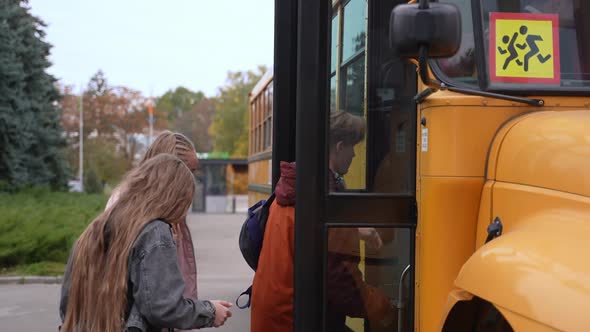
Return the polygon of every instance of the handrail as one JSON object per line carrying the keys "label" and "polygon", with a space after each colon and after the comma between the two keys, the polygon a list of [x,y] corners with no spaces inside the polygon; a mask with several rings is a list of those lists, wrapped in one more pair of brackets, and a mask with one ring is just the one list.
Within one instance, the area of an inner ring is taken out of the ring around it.
{"label": "handrail", "polygon": [[403,326],[403,321],[402,319],[403,315],[403,311],[405,307],[405,304],[403,300],[403,284],[405,277],[408,273],[410,269],[411,265],[407,265],[406,267],[401,274],[398,289],[398,299],[396,307],[398,308],[398,318],[397,316],[398,324],[398,332],[402,332]]}

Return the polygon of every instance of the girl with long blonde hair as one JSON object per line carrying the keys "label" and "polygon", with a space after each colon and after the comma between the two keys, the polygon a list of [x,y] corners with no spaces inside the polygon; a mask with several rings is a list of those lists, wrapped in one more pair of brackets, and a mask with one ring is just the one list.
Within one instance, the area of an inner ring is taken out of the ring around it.
{"label": "girl with long blonde hair", "polygon": [[[198,299],[197,282],[197,269],[196,264],[195,251],[191,234],[185,220],[174,225],[173,230],[176,240],[178,262],[183,278],[185,285],[184,297]],[[172,154],[182,160],[192,173],[196,171],[198,166],[198,162],[196,152],[193,144],[187,137],[180,133],[176,133],[166,130],[159,134],[152,144],[149,147],[139,164],[141,165],[153,157],[163,153]],[[121,191],[125,189],[123,184],[114,190],[107,204],[107,208],[117,200]]]}
{"label": "girl with long blonde hair", "polygon": [[118,199],[94,220],[90,224],[78,239],[69,258],[62,288],[60,311],[62,321],[61,332],[79,332],[159,331],[163,328],[175,328],[190,329],[222,325],[231,314],[228,309],[232,305],[223,301],[201,301],[183,297],[184,283],[178,265],[176,247],[171,227],[184,221],[194,194],[193,176],[183,161],[172,155],[160,154],[146,161],[128,174],[122,184]]}

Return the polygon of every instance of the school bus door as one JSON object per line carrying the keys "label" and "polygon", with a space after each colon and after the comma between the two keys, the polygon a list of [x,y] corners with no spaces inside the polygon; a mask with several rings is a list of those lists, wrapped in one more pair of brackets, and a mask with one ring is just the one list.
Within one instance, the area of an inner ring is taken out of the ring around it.
{"label": "school bus door", "polygon": [[[416,108],[412,98],[416,92],[416,68],[389,55],[387,44],[389,14],[394,6],[405,1],[350,0],[346,1],[318,0],[299,0],[296,7],[277,0],[276,32],[292,31],[291,38],[297,41],[289,63],[296,61],[294,93],[296,97],[296,137],[297,187],[295,251],[295,292],[294,305],[295,331],[331,331],[341,322],[353,331],[413,331],[414,273],[414,246],[416,223]],[[362,119],[366,126],[365,140],[355,146],[355,157],[344,179],[347,190],[330,189],[329,178],[334,174],[329,170],[330,112],[347,112]],[[382,241],[382,246],[361,239],[374,230]],[[282,24],[281,17],[297,17],[296,29]],[[285,50],[275,49],[275,67],[288,61],[278,57]],[[281,77],[275,76],[276,88],[282,85]]]}

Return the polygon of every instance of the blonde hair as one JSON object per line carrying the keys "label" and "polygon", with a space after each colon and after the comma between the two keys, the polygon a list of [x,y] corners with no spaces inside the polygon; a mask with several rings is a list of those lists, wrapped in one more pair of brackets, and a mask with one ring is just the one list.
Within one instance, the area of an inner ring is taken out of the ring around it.
{"label": "blonde hair", "polygon": [[[183,134],[166,130],[161,133],[158,136],[149,147],[144,156],[140,162],[140,165],[159,154],[166,153],[174,155],[181,159],[188,167],[191,167],[190,163],[191,159],[198,163],[194,146],[192,142]],[[176,224],[172,227],[175,237],[180,231],[179,226]],[[120,188],[124,188],[122,185]],[[191,158],[192,155],[194,159]]]}
{"label": "blonde hair", "polygon": [[133,243],[145,226],[152,221],[158,219],[173,225],[183,221],[190,206],[194,193],[193,177],[187,166],[178,158],[169,154],[160,154],[146,161],[128,174],[123,183],[126,189],[115,203],[93,220],[79,238],[72,253],[69,296],[62,332],[119,332],[123,330],[127,304],[128,259]]}
{"label": "blonde hair", "polygon": [[187,137],[180,133],[174,133],[170,131],[163,131],[150,146],[140,162],[141,165],[147,160],[157,155],[164,153],[172,154],[178,157],[186,164],[188,161],[188,155],[194,155],[196,159],[195,149],[193,144]]}
{"label": "blonde hair", "polygon": [[336,112],[331,112],[330,117],[330,147],[335,146],[337,142],[342,141],[350,145],[356,145],[364,139],[365,135],[365,122],[363,118],[343,111]]}

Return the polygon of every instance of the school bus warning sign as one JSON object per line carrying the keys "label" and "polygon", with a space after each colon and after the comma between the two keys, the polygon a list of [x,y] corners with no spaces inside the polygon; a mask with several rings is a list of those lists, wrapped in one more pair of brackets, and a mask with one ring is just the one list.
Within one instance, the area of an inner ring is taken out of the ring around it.
{"label": "school bus warning sign", "polygon": [[494,82],[515,83],[560,84],[559,26],[557,14],[502,13],[492,12],[490,16],[490,46],[489,50],[490,66],[490,80]]}

